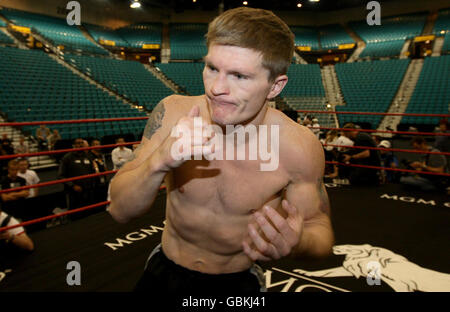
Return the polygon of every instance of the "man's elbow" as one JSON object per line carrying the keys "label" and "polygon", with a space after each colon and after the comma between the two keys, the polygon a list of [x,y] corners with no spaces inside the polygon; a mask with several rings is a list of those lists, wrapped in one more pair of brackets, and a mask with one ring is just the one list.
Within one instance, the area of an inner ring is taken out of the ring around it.
{"label": "man's elbow", "polygon": [[112,201],[107,210],[112,217],[115,221],[122,224],[126,223],[130,221],[130,218],[128,218],[121,213],[120,213],[119,209],[116,208],[116,204],[115,206]]}

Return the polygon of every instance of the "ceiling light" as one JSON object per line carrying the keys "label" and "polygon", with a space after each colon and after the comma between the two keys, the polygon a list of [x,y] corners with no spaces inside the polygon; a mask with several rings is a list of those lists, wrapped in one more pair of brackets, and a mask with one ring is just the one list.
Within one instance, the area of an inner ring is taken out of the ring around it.
{"label": "ceiling light", "polygon": [[130,7],[136,9],[136,8],[140,8],[141,7],[141,3],[137,0],[133,1],[130,5]]}
{"label": "ceiling light", "polygon": [[248,2],[247,1],[243,1],[243,5],[248,5]]}
{"label": "ceiling light", "polygon": [[301,2],[300,4],[299,2],[297,5],[298,8],[301,8],[302,6]]}

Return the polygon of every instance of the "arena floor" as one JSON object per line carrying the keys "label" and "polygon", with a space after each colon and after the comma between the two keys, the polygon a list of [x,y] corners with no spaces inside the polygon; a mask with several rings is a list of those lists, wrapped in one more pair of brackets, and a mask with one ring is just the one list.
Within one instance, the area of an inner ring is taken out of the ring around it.
{"label": "arena floor", "polygon": [[[332,220],[336,238],[333,256],[321,261],[284,259],[276,262],[262,263],[266,273],[268,291],[275,292],[314,291],[352,292],[405,291],[450,291],[450,255],[449,251],[450,223],[450,200],[446,194],[412,192],[399,185],[387,185],[371,188],[360,188],[328,184],[328,190],[332,207]],[[163,190],[152,211],[146,216],[127,224],[118,224],[105,211],[84,219],[30,234],[36,246],[34,253],[14,256],[0,277],[0,292],[18,291],[105,292],[110,291],[119,292],[132,290],[142,271],[149,253],[160,240],[164,217],[165,194]],[[66,267],[70,261],[79,261],[81,268],[81,286],[68,286],[66,279],[70,271]],[[367,275],[373,262],[378,263],[381,276],[380,282]]]}

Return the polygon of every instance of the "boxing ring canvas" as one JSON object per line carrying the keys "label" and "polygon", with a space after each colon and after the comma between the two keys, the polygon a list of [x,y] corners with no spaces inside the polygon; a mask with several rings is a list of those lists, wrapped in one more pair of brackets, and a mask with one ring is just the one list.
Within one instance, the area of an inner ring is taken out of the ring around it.
{"label": "boxing ring canvas", "polygon": [[[266,285],[269,292],[337,292],[450,291],[450,256],[448,240],[450,236],[450,200],[445,194],[412,192],[399,185],[386,185],[371,188],[343,186],[327,184],[332,210],[332,219],[336,240],[332,255],[325,260],[295,260],[288,258],[278,261],[262,263],[266,277]],[[117,224],[106,211],[71,223],[40,231],[30,234],[36,246],[34,253],[15,255],[0,274],[0,292],[22,291],[103,292],[124,292],[131,291],[142,272],[149,253],[160,241],[164,223],[165,190],[158,197],[152,210],[145,216],[126,224]],[[71,271],[66,265],[73,260],[80,264],[80,285],[68,285],[67,278]]]}

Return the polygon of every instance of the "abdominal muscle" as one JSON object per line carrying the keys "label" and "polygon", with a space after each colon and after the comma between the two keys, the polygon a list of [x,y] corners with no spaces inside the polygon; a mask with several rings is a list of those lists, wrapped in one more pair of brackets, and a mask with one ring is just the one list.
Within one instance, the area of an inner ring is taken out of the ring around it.
{"label": "abdominal muscle", "polygon": [[250,268],[252,262],[243,251],[242,242],[248,234],[247,225],[249,221],[250,215],[233,215],[222,213],[203,207],[194,207],[185,203],[179,207],[168,203],[166,215],[166,223],[162,238],[162,243],[163,249],[168,258],[174,262],[188,269],[210,274],[221,274],[239,272]]}

